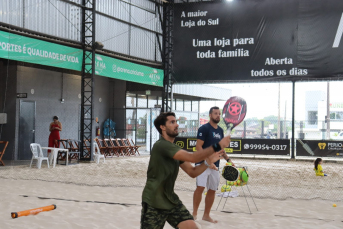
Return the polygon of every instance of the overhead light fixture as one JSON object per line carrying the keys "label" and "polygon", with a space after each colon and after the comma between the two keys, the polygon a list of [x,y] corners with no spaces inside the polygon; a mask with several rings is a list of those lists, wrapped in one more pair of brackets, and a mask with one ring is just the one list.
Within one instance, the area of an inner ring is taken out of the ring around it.
{"label": "overhead light fixture", "polygon": [[228,1],[234,1],[232,0],[225,0]]}

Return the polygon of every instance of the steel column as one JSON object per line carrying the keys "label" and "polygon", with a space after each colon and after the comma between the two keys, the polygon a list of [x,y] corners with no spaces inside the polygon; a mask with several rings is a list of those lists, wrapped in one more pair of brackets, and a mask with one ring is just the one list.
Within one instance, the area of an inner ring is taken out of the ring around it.
{"label": "steel column", "polygon": [[173,74],[172,58],[173,44],[173,40],[174,6],[174,0],[169,0],[168,3],[163,3],[163,56],[162,60],[164,67],[164,79],[163,83],[162,102],[162,112],[171,111],[172,85],[174,81]]}
{"label": "steel column", "polygon": [[292,130],[291,147],[291,158],[294,159],[295,159],[295,143],[296,145],[295,138],[295,107],[295,81],[292,81]]}
{"label": "steel column", "polygon": [[[95,68],[95,49],[93,45],[95,41],[95,6],[96,0],[82,0],[82,45],[83,51],[82,74],[82,80],[81,90],[82,94],[81,113],[81,139],[80,160],[91,161],[93,158],[92,152],[93,148],[93,95]],[[90,145],[88,148],[86,144],[87,140]]]}

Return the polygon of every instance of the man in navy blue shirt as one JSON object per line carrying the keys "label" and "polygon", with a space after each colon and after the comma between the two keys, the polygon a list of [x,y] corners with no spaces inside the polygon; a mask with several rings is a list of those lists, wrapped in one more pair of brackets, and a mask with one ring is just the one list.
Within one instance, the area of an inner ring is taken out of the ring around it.
{"label": "man in navy blue shirt", "polygon": [[[204,214],[202,220],[208,221],[214,223],[218,222],[210,217],[210,211],[214,201],[215,193],[218,188],[219,183],[220,179],[220,175],[218,171],[220,161],[219,160],[208,168],[200,175],[196,177],[196,181],[197,187],[194,193],[193,200],[193,216],[195,220],[197,217],[197,212],[202,198],[202,194],[206,186],[207,188],[207,194],[205,200],[205,207]],[[220,112],[219,107],[212,107],[209,112],[210,121],[206,124],[202,126],[198,129],[196,149],[198,151],[208,147],[213,144],[217,143],[224,137],[224,133],[222,128],[218,126],[220,119]],[[224,159],[230,162],[234,165],[226,154],[225,152],[223,155]],[[196,165],[200,165],[203,161],[196,163]]]}

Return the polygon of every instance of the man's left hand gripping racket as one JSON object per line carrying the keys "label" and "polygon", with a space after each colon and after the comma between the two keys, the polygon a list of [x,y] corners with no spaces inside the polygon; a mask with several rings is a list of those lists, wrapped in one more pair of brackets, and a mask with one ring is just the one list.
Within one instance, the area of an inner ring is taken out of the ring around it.
{"label": "man's left hand gripping racket", "polygon": [[235,96],[230,98],[226,101],[226,102],[223,108],[223,119],[227,127],[227,135],[230,135],[233,128],[241,123],[244,119],[246,115],[247,110],[247,106],[246,102],[243,98]]}

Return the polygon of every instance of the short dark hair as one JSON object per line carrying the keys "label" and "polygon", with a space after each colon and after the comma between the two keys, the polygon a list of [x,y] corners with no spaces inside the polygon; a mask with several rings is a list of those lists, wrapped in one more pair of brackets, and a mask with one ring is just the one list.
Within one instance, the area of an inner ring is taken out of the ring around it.
{"label": "short dark hair", "polygon": [[162,128],[161,130],[160,125],[165,125],[167,120],[168,115],[169,116],[173,116],[176,117],[174,112],[161,112],[159,116],[154,120],[154,125],[160,134],[162,134]]}
{"label": "short dark hair", "polygon": [[220,108],[216,106],[212,107],[211,107],[209,111],[209,114],[211,114],[213,110],[216,110]]}
{"label": "short dark hair", "polygon": [[58,116],[54,116],[53,119],[56,120],[54,119],[58,120]]}

